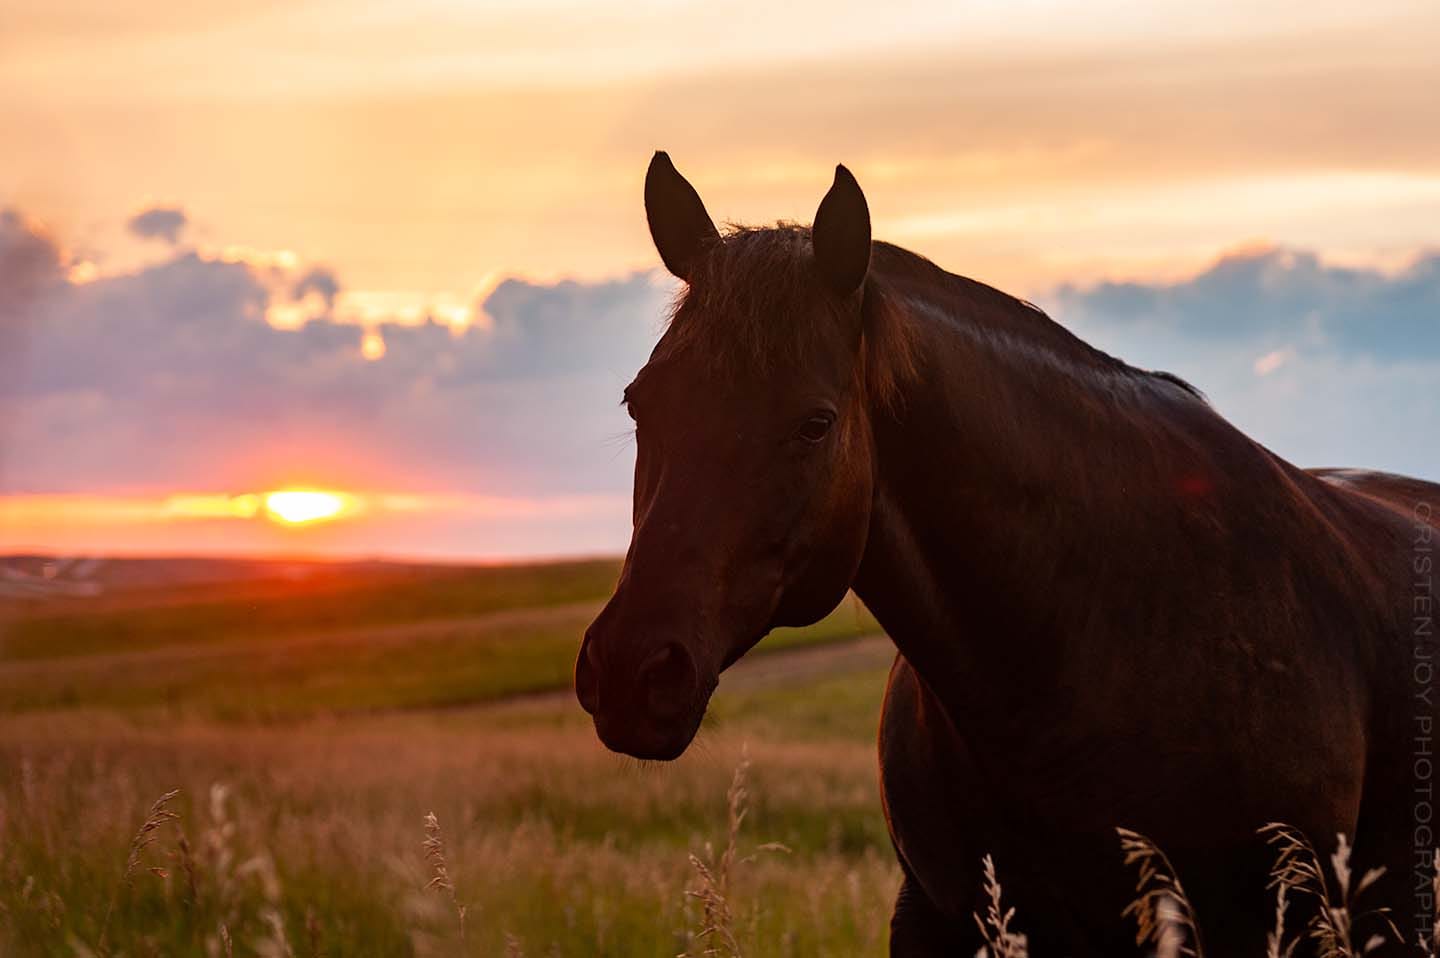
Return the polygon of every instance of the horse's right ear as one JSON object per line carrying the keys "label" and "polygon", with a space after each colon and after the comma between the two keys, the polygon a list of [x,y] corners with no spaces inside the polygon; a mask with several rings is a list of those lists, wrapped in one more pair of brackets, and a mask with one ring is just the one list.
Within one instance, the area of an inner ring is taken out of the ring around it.
{"label": "horse's right ear", "polygon": [[833,183],[817,210],[812,229],[812,239],[816,262],[824,279],[833,290],[843,296],[853,295],[863,286],[870,264],[872,241],[868,207],[862,190],[846,166],[838,165]]}
{"label": "horse's right ear", "polygon": [[657,151],[652,159],[645,178],[644,197],[649,227],[653,241],[663,261],[672,274],[683,280],[689,280],[691,268],[699,254],[721,238],[695,189],[676,169],[665,151]]}

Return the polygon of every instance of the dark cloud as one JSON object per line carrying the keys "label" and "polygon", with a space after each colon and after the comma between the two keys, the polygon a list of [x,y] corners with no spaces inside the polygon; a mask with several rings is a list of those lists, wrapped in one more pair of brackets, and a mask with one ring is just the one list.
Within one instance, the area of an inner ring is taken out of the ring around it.
{"label": "dark cloud", "polygon": [[1313,253],[1284,249],[1264,249],[1230,255],[1191,279],[1171,284],[1105,283],[1086,288],[1065,287],[1054,297],[1059,312],[1073,323],[1114,331],[1161,331],[1178,339],[1220,343],[1288,345],[1296,349],[1370,355],[1382,360],[1440,358],[1440,252],[1422,257],[1407,269],[1392,275],[1375,270],[1326,265]]}
{"label": "dark cloud", "polygon": [[4,383],[13,383],[30,368],[28,345],[31,321],[36,306],[65,285],[63,256],[57,244],[38,226],[29,222],[15,209],[0,209],[0,489],[10,461],[16,454],[11,437],[16,410],[23,408],[22,404],[6,402]]}
{"label": "dark cloud", "polygon": [[[28,364],[28,347],[30,319],[34,306],[65,284],[65,261],[60,248],[48,234],[13,209],[0,209],[0,382],[13,381]],[[6,458],[5,437],[0,431],[0,464]],[[7,425],[4,408],[0,408],[0,430]]]}
{"label": "dark cloud", "polygon": [[378,361],[363,358],[361,327],[322,316],[292,330],[275,329],[264,320],[269,307],[310,291],[329,297],[340,285],[323,269],[296,276],[188,252],[136,272],[77,285],[64,281],[32,233],[0,245],[0,263],[16,262],[49,284],[23,311],[31,334],[22,365],[0,381],[0,404],[11,409],[1,491],[82,491],[103,488],[246,488],[299,478],[295,470],[333,482],[365,481],[383,488],[433,488],[516,496],[622,491],[628,486],[629,462],[612,440],[628,427],[617,400],[628,376],[643,363],[660,322],[668,292],[643,275],[594,285],[505,282],[482,305],[493,324],[456,331],[430,321],[421,325],[381,324],[386,351]]}
{"label": "dark cloud", "polygon": [[[620,281],[598,284],[565,281],[549,286],[512,279],[500,283],[486,300],[483,309],[493,322],[491,344],[495,372],[500,375],[518,377],[570,375],[584,371],[602,371],[618,377],[633,373],[660,334],[668,287],[657,287],[651,278],[642,274]],[[636,303],[646,303],[644,314],[636,315]]]}
{"label": "dark cloud", "polygon": [[305,272],[294,284],[291,291],[291,298],[299,300],[313,292],[321,296],[328,309],[333,309],[335,299],[341,288],[337,278],[330,269],[323,267],[314,267]]}
{"label": "dark cloud", "polygon": [[16,210],[3,208],[0,212],[0,323],[8,315],[14,316],[22,306],[47,289],[61,282],[65,273],[61,251],[53,240],[37,226],[29,222]]}
{"label": "dark cloud", "polygon": [[147,209],[133,216],[127,223],[127,227],[132,234],[143,239],[158,239],[172,245],[177,243],[188,222],[188,218],[184,211],[177,207],[156,206]]}
{"label": "dark cloud", "polygon": [[1428,437],[1440,434],[1440,399],[1434,387],[1440,380],[1440,254],[1427,254],[1397,273],[1329,265],[1309,251],[1263,249],[1229,255],[1191,279],[1170,283],[1110,283],[1060,289],[1046,303],[1053,315],[1093,344],[1143,367],[1171,369],[1203,389],[1219,410],[1250,435],[1297,464],[1379,468],[1440,479],[1440,451]]}

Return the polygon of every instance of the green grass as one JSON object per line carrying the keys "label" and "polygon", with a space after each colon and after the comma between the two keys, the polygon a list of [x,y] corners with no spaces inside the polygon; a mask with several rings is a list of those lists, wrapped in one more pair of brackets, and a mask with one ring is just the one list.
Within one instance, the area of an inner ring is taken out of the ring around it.
{"label": "green grass", "polygon": [[[31,615],[15,622],[0,656],[0,694],[0,713],[86,706],[145,713],[178,720],[193,715],[239,721],[281,721],[310,716],[476,704],[522,694],[568,689],[581,636],[610,588],[611,563],[588,563],[474,571],[469,575],[443,569],[437,579],[409,578],[385,588],[328,588],[314,598],[323,610],[306,616],[294,610],[301,597],[287,594],[246,600],[257,621],[290,623],[290,632],[227,632],[236,601],[224,603],[225,615],[215,616],[216,600],[100,610],[92,623],[79,614]],[[847,602],[822,621],[806,628],[776,630],[751,655],[844,639],[875,630],[874,622],[858,603]],[[431,605],[416,602],[419,595],[449,595],[450,608],[464,609],[461,617],[437,618]],[[158,635],[132,635],[117,626],[130,613],[141,623],[162,623]],[[192,641],[181,642],[169,630],[182,621],[201,623]],[[396,599],[375,622],[362,619],[382,602],[378,595]],[[50,630],[46,656],[37,652],[42,623]],[[300,622],[325,625],[320,631],[300,631]],[[518,589],[513,600],[500,591],[506,582]],[[543,600],[536,607],[518,607],[513,602]],[[346,601],[346,626],[337,628]]]}
{"label": "green grass", "polygon": [[215,643],[279,641],[295,635],[464,618],[508,609],[549,606],[586,600],[600,600],[609,595],[620,572],[618,560],[605,559],[512,566],[324,567],[314,577],[298,581],[245,582],[220,587],[138,591],[109,598],[100,603],[70,602],[59,612],[41,604],[3,622],[3,657],[9,660],[54,658],[172,646],[210,645]]}
{"label": "green grass", "polygon": [[[29,661],[12,670],[0,669],[0,711],[16,712],[73,707],[103,708],[179,719],[192,715],[238,721],[270,721],[381,710],[447,707],[481,703],[519,694],[568,690],[581,634],[593,615],[590,609],[543,615],[534,623],[469,624],[461,622],[417,631],[328,637],[324,640],[233,644],[223,649],[170,647],[118,662],[67,656],[48,662]],[[809,628],[782,630],[764,640],[752,655],[852,637],[871,628],[851,607],[844,607]]]}
{"label": "green grass", "polygon": [[877,736],[878,717],[888,674],[888,668],[828,676],[799,685],[764,690],[744,691],[717,697],[707,717],[707,725],[722,732],[737,726],[744,734],[788,741],[821,741],[841,739],[873,747]]}
{"label": "green grass", "polygon": [[[716,705],[731,716],[682,761],[668,766],[637,765],[603,752],[575,709],[551,702],[525,706],[540,721],[495,723],[491,709],[357,716],[274,727],[190,722],[175,726],[96,721],[96,713],[36,714],[18,718],[0,733],[0,763],[16,772],[0,783],[0,954],[75,955],[72,938],[94,949],[113,898],[107,945],[116,954],[201,954],[225,922],[241,955],[266,954],[269,911],[281,916],[288,944],[298,956],[310,953],[306,916],[322,953],[347,955],[504,954],[508,935],[529,955],[673,955],[693,946],[699,906],[685,894],[696,880],[686,856],[725,841],[725,790],[743,741],[752,754],[751,799],[739,850],[753,861],[738,866],[731,886],[737,929],[749,955],[847,955],[879,952],[897,877],[879,811],[871,738],[882,675],[871,671],[814,685],[832,712],[814,706],[801,742],[775,736],[805,688],[722,695]],[[426,885],[421,820],[432,809],[440,818],[459,899],[467,908],[467,943],[462,949],[449,902]],[[142,869],[129,887],[121,881],[128,842],[155,796],[180,786],[179,823],[161,829],[143,864],[164,868],[165,878]],[[177,843],[182,830],[192,850],[194,893]],[[782,842],[790,852],[756,852],[761,842]]]}
{"label": "green grass", "polygon": [[[734,929],[749,956],[878,954],[898,879],[878,805],[873,738],[885,674],[874,667],[766,688],[725,680],[698,742],[680,763],[637,764],[606,753],[567,690],[581,633],[614,581],[615,563],[600,562],[502,569],[348,570],[315,581],[147,591],[12,617],[0,662],[0,955],[222,955],[221,926],[232,936],[234,955],[560,955],[668,956],[703,952],[692,854],[707,856],[726,839],[726,789],[745,742],[753,759],[749,804],[730,890]],[[875,629],[865,611],[849,601],[820,624],[770,635],[750,655],[848,639]],[[451,902],[428,885],[422,821],[430,810],[439,815],[459,903],[468,909],[463,944]],[[133,875],[124,877],[128,846],[155,798],[176,787],[178,821],[159,827]],[[758,850],[766,842],[784,843],[789,852]]]}

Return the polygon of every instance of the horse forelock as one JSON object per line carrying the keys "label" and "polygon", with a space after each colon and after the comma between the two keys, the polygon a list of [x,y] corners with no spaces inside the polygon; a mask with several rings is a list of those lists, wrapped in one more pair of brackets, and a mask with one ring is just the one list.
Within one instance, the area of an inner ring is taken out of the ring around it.
{"label": "horse forelock", "polygon": [[[854,336],[854,304],[840,299],[827,289],[815,268],[810,228],[783,222],[768,228],[730,226],[717,244],[698,260],[672,306],[669,326],[661,347],[661,356],[684,353],[700,359],[721,375],[767,374],[805,362],[814,349],[833,343],[837,337]],[[860,354],[857,373],[865,378],[871,398],[887,403],[897,399],[902,383],[914,369],[913,338],[900,312],[877,277],[866,282],[860,305]]]}

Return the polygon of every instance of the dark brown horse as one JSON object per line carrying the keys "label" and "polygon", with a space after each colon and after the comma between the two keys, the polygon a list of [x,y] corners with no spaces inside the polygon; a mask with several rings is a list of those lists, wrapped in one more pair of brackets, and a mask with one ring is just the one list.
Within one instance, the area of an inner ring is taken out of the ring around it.
{"label": "dark brown horse", "polygon": [[693,739],[720,674],[773,628],[817,621],[853,587],[898,646],[879,732],[884,805],[904,877],[892,924],[892,952],[907,955],[974,955],[981,855],[993,853],[1036,956],[1133,954],[1133,929],[1120,917],[1133,881],[1118,859],[1115,826],[1142,831],[1169,853],[1199,914],[1208,955],[1260,954],[1274,905],[1264,886],[1269,856],[1255,829],[1275,820],[1303,829],[1325,853],[1340,832],[1354,839],[1356,873],[1382,864],[1388,871],[1361,903],[1383,907],[1412,943],[1433,841],[1416,788],[1429,787],[1432,635],[1428,587],[1440,486],[1381,474],[1298,470],[1240,433],[1180,379],[1133,368],[1085,344],[1030,305],[890,245],[873,242],[862,190],[842,166],[810,229],[788,225],[719,234],[693,188],[657,153],[644,187],[650,229],[665,265],[687,285],[666,333],[623,397],[638,426],[633,538],[615,594],[586,634],[576,669],[577,695],[607,747],[646,759],[675,759]]}

